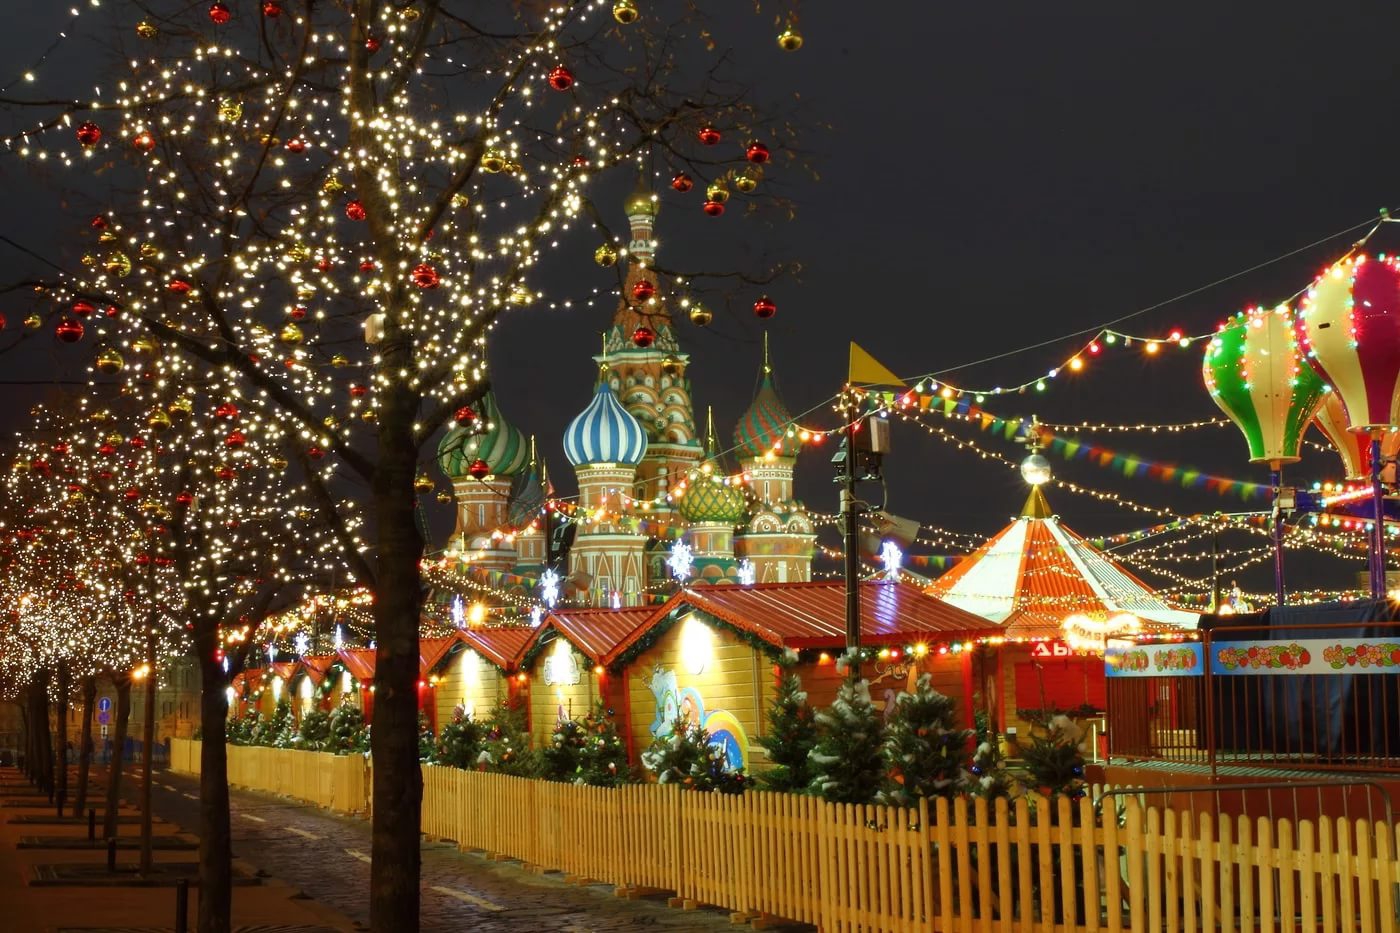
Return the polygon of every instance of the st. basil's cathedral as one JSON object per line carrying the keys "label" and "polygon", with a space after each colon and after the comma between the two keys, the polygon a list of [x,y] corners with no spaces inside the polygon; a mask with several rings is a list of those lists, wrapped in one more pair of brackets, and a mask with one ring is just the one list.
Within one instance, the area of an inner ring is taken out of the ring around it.
{"label": "st. basil's cathedral", "polygon": [[[730,453],[738,462],[738,472],[728,468],[708,417],[703,438],[693,405],[689,358],[677,339],[669,305],[661,299],[653,263],[658,200],[641,188],[625,202],[630,231],[622,295],[595,361],[598,375],[587,404],[565,429],[562,446],[577,478],[578,496],[572,507],[554,497],[574,529],[570,545],[550,541],[560,519],[549,520],[543,489],[549,486],[530,439],[504,417],[493,393],[481,399],[474,422],[453,427],[439,444],[438,463],[453,485],[458,515],[449,545],[473,571],[496,571],[535,582],[549,568],[563,577],[563,599],[577,606],[637,606],[664,592],[678,564],[690,585],[810,581],[815,539],[813,523],[792,489],[799,439],[776,387],[765,342],[759,389],[734,428]],[[689,551],[680,562],[672,560],[679,544]]]}

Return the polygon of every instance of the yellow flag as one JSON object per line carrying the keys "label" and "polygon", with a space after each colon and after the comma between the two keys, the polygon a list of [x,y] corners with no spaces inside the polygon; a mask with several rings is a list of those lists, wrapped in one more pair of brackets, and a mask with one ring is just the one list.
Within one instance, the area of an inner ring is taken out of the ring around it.
{"label": "yellow flag", "polygon": [[853,385],[884,386],[904,386],[903,381],[856,343],[852,342],[850,346],[848,382]]}

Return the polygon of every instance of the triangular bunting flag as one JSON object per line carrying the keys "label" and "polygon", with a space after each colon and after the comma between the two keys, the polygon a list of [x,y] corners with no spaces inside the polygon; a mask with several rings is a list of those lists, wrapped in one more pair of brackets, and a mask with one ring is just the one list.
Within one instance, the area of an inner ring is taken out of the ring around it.
{"label": "triangular bunting flag", "polygon": [[903,381],[856,343],[851,342],[849,354],[848,383],[855,385],[886,386],[904,386]]}

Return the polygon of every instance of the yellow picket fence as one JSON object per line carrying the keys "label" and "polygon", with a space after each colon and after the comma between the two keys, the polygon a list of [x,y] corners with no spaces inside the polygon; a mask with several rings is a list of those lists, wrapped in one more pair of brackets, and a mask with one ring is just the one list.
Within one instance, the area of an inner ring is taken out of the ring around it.
{"label": "yellow picket fence", "polygon": [[[320,752],[262,747],[229,745],[227,749],[229,785],[291,797],[344,813],[368,813],[370,794],[370,773],[365,758],[358,754],[341,756]],[[191,774],[199,774],[201,741],[171,739],[171,770]]]}
{"label": "yellow picket fence", "polygon": [[806,922],[828,931],[1183,931],[1276,929],[1385,931],[1397,929],[1396,885],[1400,880],[1395,827],[1363,820],[1289,821],[1182,814],[1145,807],[1137,797],[1108,798],[1102,813],[1091,800],[982,801],[904,808],[836,805],[801,796],[756,792],[735,796],[695,793],[653,784],[607,790],[429,766],[424,768],[423,831],[430,835],[613,885],[668,890],[690,901]]}

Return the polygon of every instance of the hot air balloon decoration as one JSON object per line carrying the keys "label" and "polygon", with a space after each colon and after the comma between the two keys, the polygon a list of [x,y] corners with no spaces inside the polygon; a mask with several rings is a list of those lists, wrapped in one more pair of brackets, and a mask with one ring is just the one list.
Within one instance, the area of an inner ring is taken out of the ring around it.
{"label": "hot air balloon decoration", "polygon": [[[1336,392],[1328,392],[1314,419],[1314,423],[1336,450],[1342,462],[1345,478],[1350,481],[1368,481],[1371,475],[1370,456],[1370,437],[1366,434],[1352,431],[1346,409]],[[1394,483],[1396,471],[1393,461],[1400,452],[1400,430],[1390,430],[1381,435],[1382,471],[1382,482]]]}

